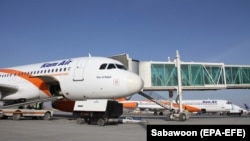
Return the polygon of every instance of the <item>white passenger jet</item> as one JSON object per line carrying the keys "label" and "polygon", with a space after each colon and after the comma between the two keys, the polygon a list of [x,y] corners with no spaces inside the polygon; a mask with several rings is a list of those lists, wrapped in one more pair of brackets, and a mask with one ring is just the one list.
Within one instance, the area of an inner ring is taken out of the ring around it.
{"label": "white passenger jet", "polygon": [[[247,113],[244,110],[238,106],[227,100],[219,99],[208,99],[206,100],[183,100],[182,103],[182,108],[192,113],[218,113],[231,115],[234,114],[239,114],[239,115]],[[144,110],[158,112],[161,116],[165,110],[163,107],[157,104],[152,101],[148,100],[135,101],[131,100],[125,100],[125,98],[116,99],[123,104],[123,108],[127,109],[131,111],[139,111],[137,112],[146,111]],[[168,106],[170,106],[170,101],[166,100],[160,100],[159,102]],[[175,102],[173,102],[173,108],[179,108],[179,104],[178,104]]]}
{"label": "white passenger jet", "polygon": [[106,99],[124,97],[132,95],[140,91],[143,87],[143,80],[136,74],[127,70],[123,64],[116,60],[110,58],[89,56],[87,57],[82,57],[59,60],[33,64],[0,69],[0,100],[7,104],[12,103],[17,103],[31,100],[63,95],[65,99],[75,101],[75,100],[94,99]]}

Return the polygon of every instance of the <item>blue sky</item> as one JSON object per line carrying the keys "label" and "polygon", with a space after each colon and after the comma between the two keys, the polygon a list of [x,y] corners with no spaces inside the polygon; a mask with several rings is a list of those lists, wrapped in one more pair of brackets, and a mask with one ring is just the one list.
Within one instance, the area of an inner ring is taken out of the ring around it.
{"label": "blue sky", "polygon": [[[187,62],[191,61],[198,62],[222,62],[228,65],[250,65],[250,0],[22,0],[0,0],[0,6],[0,67],[7,67],[67,58],[72,57],[87,56],[89,52],[93,56],[110,56],[124,53],[128,53],[131,58],[144,61],[165,61],[169,57],[174,60],[177,49],[181,56],[181,60]],[[213,92],[184,92],[184,98],[188,99],[201,98],[217,98],[228,99],[236,103],[240,103],[245,102],[250,104],[250,90],[239,90],[221,91]]]}

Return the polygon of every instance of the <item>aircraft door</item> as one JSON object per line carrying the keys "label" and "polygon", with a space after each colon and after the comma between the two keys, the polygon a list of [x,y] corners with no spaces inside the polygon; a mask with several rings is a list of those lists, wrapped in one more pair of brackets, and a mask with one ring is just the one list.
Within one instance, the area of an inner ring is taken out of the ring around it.
{"label": "aircraft door", "polygon": [[84,79],[84,70],[86,65],[88,61],[88,59],[86,60],[80,59],[76,64],[75,68],[74,69],[74,75],[73,80],[76,81],[83,81]]}

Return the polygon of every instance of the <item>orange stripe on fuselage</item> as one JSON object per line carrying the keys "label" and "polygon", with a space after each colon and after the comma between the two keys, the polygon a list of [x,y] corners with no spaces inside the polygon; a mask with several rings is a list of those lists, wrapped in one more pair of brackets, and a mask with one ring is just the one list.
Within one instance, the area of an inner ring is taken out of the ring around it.
{"label": "orange stripe on fuselage", "polygon": [[[190,112],[200,112],[201,110],[201,109],[193,106],[182,104],[182,108],[189,111]],[[179,104],[173,103],[173,105],[175,108],[179,108]],[[170,105],[170,102],[161,102],[167,105]]]}
{"label": "orange stripe on fuselage", "polygon": [[42,80],[39,78],[33,76],[21,71],[9,69],[0,69],[0,73],[1,72],[17,76],[22,78],[25,79],[30,82],[34,85],[39,89],[45,93],[48,97],[51,97],[51,95],[47,87],[46,88],[46,83]]}

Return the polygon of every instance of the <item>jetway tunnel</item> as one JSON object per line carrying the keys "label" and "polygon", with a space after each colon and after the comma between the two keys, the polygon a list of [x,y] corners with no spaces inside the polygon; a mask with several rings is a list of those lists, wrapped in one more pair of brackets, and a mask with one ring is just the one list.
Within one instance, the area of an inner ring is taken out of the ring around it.
{"label": "jetway tunnel", "polygon": [[[182,91],[200,91],[209,90],[232,89],[250,89],[250,66],[244,65],[225,65],[224,63],[204,62],[184,62],[180,60],[180,56],[178,51],[176,51],[176,56],[175,60],[171,61],[141,61],[134,59],[130,58],[128,54],[122,54],[110,57],[121,62],[131,71],[138,74],[144,81],[144,88],[140,94],[149,99],[162,106],[161,104],[157,102],[154,98],[144,95],[149,91],[164,91],[169,92],[169,97],[171,101],[173,98],[173,92],[176,91],[178,95],[175,97],[179,99],[180,106],[182,102]],[[164,107],[167,109],[172,109],[168,107]],[[182,111],[181,106],[179,111]]]}

